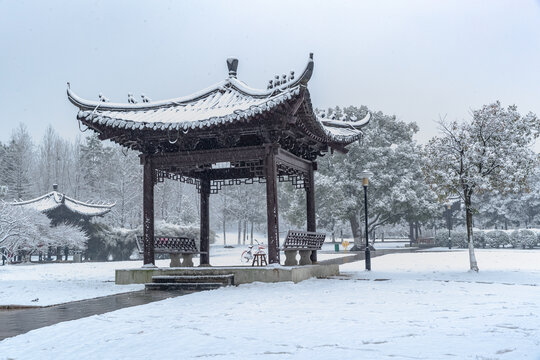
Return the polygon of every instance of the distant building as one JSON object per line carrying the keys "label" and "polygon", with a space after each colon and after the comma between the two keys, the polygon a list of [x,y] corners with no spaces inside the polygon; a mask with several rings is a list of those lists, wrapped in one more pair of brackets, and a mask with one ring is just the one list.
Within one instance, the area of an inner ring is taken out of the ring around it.
{"label": "distant building", "polygon": [[[110,212],[112,208],[115,204],[96,204],[73,199],[58,191],[58,186],[53,183],[53,191],[34,199],[15,202],[10,204],[17,206],[21,206],[34,209],[47,215],[51,222],[52,227],[64,223],[77,226],[89,236],[88,248],[85,253],[86,259],[89,255],[93,258],[103,246],[102,240],[98,234],[100,227],[90,222],[92,218],[105,215]],[[67,247],[64,249],[57,247],[56,252],[57,259],[62,258],[62,250],[64,250],[67,261],[68,251]],[[49,248],[48,256],[49,260],[51,256],[51,248]]]}
{"label": "distant building", "polygon": [[92,218],[98,216],[102,216],[110,212],[112,208],[115,204],[97,204],[79,201],[69,197],[58,191],[58,186],[53,183],[53,191],[34,199],[12,203],[13,205],[22,206],[40,211],[48,216],[53,226],[63,223],[78,225],[84,229],[86,228],[85,224]]}

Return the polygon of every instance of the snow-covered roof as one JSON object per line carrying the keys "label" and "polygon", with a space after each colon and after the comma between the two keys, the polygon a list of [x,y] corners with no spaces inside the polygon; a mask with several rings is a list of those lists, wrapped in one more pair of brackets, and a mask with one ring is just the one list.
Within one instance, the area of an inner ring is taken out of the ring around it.
{"label": "snow-covered roof", "polygon": [[76,200],[56,191],[52,191],[52,192],[31,200],[14,202],[12,205],[18,205],[30,207],[41,212],[48,212],[62,206],[64,206],[71,211],[80,215],[91,217],[94,216],[100,216],[109,212],[115,204],[97,204],[87,203]]}
{"label": "snow-covered roof", "polygon": [[[271,111],[286,102],[292,103],[301,96],[305,99],[308,95],[307,84],[312,75],[314,66],[312,53],[306,68],[297,79],[292,71],[290,76],[276,77],[265,90],[254,89],[236,78],[236,67],[232,71],[229,63],[229,78],[192,95],[173,99],[153,102],[144,97],[149,102],[133,103],[133,98],[130,94],[130,103],[116,103],[85,100],[75,94],[68,85],[67,94],[70,101],[80,109],[77,119],[93,127],[133,130],[183,131],[185,134],[194,129],[203,129],[248,120],[260,114]],[[359,121],[342,121],[323,119],[314,113],[309,102],[308,117],[311,126],[325,142],[350,143],[362,135],[361,128],[369,122],[369,115]]]}

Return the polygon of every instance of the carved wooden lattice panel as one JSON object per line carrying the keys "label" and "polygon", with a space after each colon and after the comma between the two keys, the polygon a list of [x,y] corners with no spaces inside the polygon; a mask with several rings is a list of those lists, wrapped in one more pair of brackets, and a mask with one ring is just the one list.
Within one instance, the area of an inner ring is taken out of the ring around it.
{"label": "carved wooden lattice panel", "polygon": [[160,182],[164,182],[165,179],[167,179],[179,181],[187,184],[196,185],[196,187],[199,191],[200,185],[200,180],[195,178],[184,176],[180,174],[171,173],[166,171],[160,170],[156,170],[156,183]]}

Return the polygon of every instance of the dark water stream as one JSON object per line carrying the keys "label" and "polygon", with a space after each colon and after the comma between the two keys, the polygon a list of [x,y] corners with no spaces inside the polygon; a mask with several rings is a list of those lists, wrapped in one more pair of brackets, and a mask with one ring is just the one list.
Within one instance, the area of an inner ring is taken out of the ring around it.
{"label": "dark water stream", "polygon": [[192,292],[184,291],[145,291],[141,291],[119,294],[104,297],[73,302],[46,307],[38,308],[11,310],[4,310],[0,311],[0,340],[10,337],[25,333],[32,330],[62,322],[100,314],[128,307],[141,305],[169,298],[186,294]]}

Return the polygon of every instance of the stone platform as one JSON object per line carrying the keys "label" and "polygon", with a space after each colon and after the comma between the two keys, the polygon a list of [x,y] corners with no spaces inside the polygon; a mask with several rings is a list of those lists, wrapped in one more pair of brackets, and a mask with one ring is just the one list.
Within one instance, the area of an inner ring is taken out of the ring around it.
{"label": "stone platform", "polygon": [[256,282],[278,282],[291,281],[296,283],[314,277],[325,277],[339,275],[339,264],[314,264],[316,265],[294,266],[289,267],[281,266],[251,267],[232,266],[200,267],[158,268],[148,268],[116,269],[115,283],[119,285],[130,284],[141,284],[152,283],[152,276],[185,275],[195,276],[206,275],[221,275],[234,274],[234,285]]}

